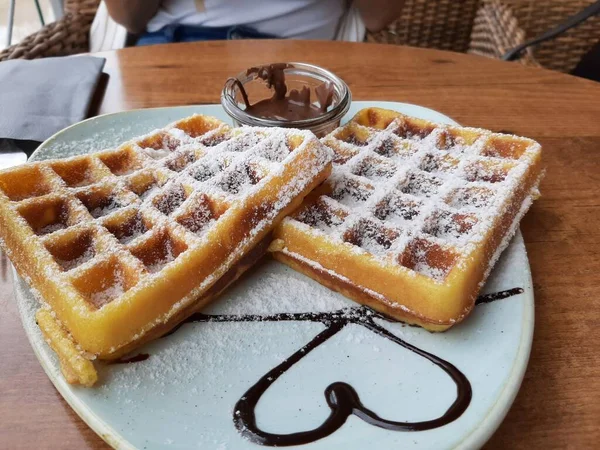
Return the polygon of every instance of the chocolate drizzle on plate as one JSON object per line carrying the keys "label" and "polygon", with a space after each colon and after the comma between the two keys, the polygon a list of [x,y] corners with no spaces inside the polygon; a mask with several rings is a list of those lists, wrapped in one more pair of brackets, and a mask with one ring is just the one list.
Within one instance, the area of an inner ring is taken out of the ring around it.
{"label": "chocolate drizzle on plate", "polygon": [[489,303],[494,301],[504,299],[516,295],[523,293],[525,291],[521,288],[515,288],[507,290],[498,292],[479,296],[476,301],[476,304]]}
{"label": "chocolate drizzle on plate", "polygon": [[[287,446],[307,444],[330,435],[340,428],[352,414],[372,425],[394,431],[422,431],[440,427],[452,422],[461,416],[470,404],[472,396],[471,384],[464,374],[452,364],[403,340],[376,323],[374,319],[378,319],[393,322],[393,320],[365,306],[359,306],[330,312],[312,313],[282,313],[270,315],[211,315],[196,313],[189,317],[165,336],[172,334],[185,323],[194,322],[237,322],[300,321],[320,322],[326,327],[307,344],[264,375],[239,399],[234,408],[233,419],[235,426],[242,435],[257,444],[268,446]],[[325,389],[324,395],[331,411],[327,419],[315,429],[286,434],[278,434],[266,432],[260,429],[256,422],[255,409],[261,397],[275,381],[313,350],[341,331],[347,324],[357,324],[426,359],[446,373],[456,385],[456,398],[443,415],[426,421],[410,422],[393,421],[382,417],[364,405],[355,389],[349,384],[342,382],[334,382]],[[481,296],[477,299],[476,304],[485,303],[507,298],[522,293],[522,288],[511,289]]]}
{"label": "chocolate drizzle on plate", "polygon": [[[383,316],[365,307],[360,307],[328,313],[311,314],[301,320],[321,321],[327,327],[307,344],[266,374],[251,387],[235,405],[233,418],[236,427],[241,434],[257,444],[272,446],[285,446],[307,444],[332,434],[344,424],[349,416],[353,414],[372,425],[395,431],[420,431],[439,427],[451,422],[462,415],[470,403],[472,394],[471,386],[467,378],[453,365],[404,341],[374,322],[374,318],[389,320]],[[277,434],[265,432],[258,427],[256,422],[255,409],[261,397],[278,378],[313,350],[339,332],[348,324],[359,324],[403,347],[425,358],[443,370],[456,383],[457,393],[455,401],[442,416],[431,420],[418,422],[398,422],[383,418],[364,406],[354,388],[345,382],[334,382],[325,389],[325,397],[331,411],[329,417],[319,426],[311,430],[287,434]]]}
{"label": "chocolate drizzle on plate", "polygon": [[[401,339],[375,322],[375,319],[391,322],[395,321],[365,306],[340,309],[336,311],[313,313],[283,313],[268,315],[209,315],[201,313],[193,314],[164,336],[171,335],[186,323],[197,322],[261,322],[306,321],[322,323],[326,327],[308,343],[263,376],[238,400],[234,408],[233,419],[235,426],[242,435],[257,444],[268,446],[287,446],[307,444],[330,435],[340,428],[345,423],[349,416],[353,415],[374,426],[394,431],[422,431],[441,427],[452,422],[461,416],[471,403],[472,393],[471,384],[464,374],[452,364]],[[331,338],[349,324],[354,324],[363,326],[378,335],[426,359],[446,373],[456,385],[456,398],[443,415],[426,421],[410,422],[395,421],[383,418],[363,404],[356,390],[349,384],[342,382],[334,382],[325,389],[324,395],[331,411],[327,419],[315,429],[287,434],[278,434],[266,432],[259,428],[256,422],[255,409],[260,399],[273,383],[313,350]],[[487,303],[524,293],[523,288],[515,288],[479,296],[475,304]],[[146,352],[131,357],[114,360],[110,364],[120,364],[137,362],[147,360],[149,356]]]}

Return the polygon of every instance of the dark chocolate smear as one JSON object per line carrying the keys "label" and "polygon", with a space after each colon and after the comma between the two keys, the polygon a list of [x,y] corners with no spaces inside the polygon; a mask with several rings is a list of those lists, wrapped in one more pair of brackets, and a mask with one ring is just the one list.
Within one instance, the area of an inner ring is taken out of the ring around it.
{"label": "dark chocolate smear", "polygon": [[334,87],[330,82],[323,83],[314,89],[317,97],[318,106],[311,102],[311,89],[304,85],[300,91],[293,89],[288,93],[288,88],[285,79],[285,69],[294,67],[284,63],[273,64],[247,69],[247,75],[252,75],[265,81],[269,89],[273,89],[273,95],[269,98],[250,104],[248,96],[243,85],[239,80],[235,79],[235,83],[240,91],[246,107],[245,111],[250,115],[267,119],[287,121],[294,121],[315,118],[321,116],[333,102]]}
{"label": "dark chocolate smear", "polygon": [[477,304],[489,303],[494,301],[503,299],[523,293],[525,291],[521,288],[514,288],[507,290],[498,292],[479,296],[476,301],[476,305]]}
{"label": "dark chocolate smear", "polygon": [[[325,325],[325,329],[316,336],[307,344],[264,375],[238,400],[233,411],[233,421],[239,432],[254,443],[267,446],[287,446],[307,444],[330,435],[341,428],[351,414],[374,426],[394,431],[422,431],[441,427],[452,422],[461,416],[468,407],[472,398],[471,384],[464,374],[452,364],[401,339],[376,323],[373,319],[382,319],[391,322],[395,321],[365,306],[347,308],[331,312],[283,313],[268,315],[210,315],[202,313],[193,314],[166,335],[171,334],[184,324],[191,322],[255,322],[278,321],[304,321],[319,322]],[[287,434],[279,434],[266,432],[260,429],[256,422],[255,409],[261,397],[275,381],[313,350],[339,332],[348,324],[357,324],[365,327],[382,337],[426,359],[446,373],[456,385],[456,398],[443,415],[430,420],[413,422],[395,421],[383,418],[363,404],[356,390],[349,384],[342,382],[334,382],[325,389],[324,395],[331,411],[329,417],[320,425],[314,429]],[[524,292],[523,288],[515,288],[478,297],[476,304],[485,303],[507,298]],[[145,360],[149,355],[142,354],[125,361],[130,363],[132,359],[145,355]]]}

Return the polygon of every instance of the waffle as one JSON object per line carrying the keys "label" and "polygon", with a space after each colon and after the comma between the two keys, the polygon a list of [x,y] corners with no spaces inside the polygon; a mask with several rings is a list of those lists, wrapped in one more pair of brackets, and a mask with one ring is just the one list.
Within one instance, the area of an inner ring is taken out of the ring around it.
{"label": "waffle", "polygon": [[542,174],[540,145],[532,140],[478,129],[436,124],[383,109],[371,108],[362,110],[347,124],[321,140],[335,152],[333,173],[325,183],[308,196],[301,208],[277,227],[271,249],[278,260],[357,301],[404,322],[421,326],[432,331],[443,331],[466,317],[473,307],[478,293],[499,256],[510,240],[532,200],[539,195],[538,186]]}
{"label": "waffle", "polygon": [[195,115],[113,149],[76,157],[32,163],[0,172],[0,235],[5,249],[20,275],[25,278],[45,306],[37,315],[38,323],[53,349],[58,353],[65,377],[71,382],[92,385],[97,379],[91,360],[117,358],[142,343],[165,333],[190,314],[211,300],[267,250],[273,225],[301,204],[303,198],[329,175],[331,168],[331,153],[311,132],[296,130],[245,128],[232,129],[216,119]]}

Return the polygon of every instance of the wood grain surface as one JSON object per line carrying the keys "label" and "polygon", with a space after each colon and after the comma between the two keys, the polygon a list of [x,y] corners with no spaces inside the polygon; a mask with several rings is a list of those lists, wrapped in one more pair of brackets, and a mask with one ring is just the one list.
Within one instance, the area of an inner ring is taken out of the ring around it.
{"label": "wood grain surface", "polygon": [[[225,79],[255,64],[279,61],[301,61],[320,65],[335,72],[349,84],[355,100],[387,100],[414,103],[441,111],[463,124],[529,136],[543,143],[547,175],[541,187],[543,196],[533,206],[521,224],[532,269],[536,297],[535,332],[530,362],[522,387],[506,419],[485,447],[489,449],[520,448],[597,448],[600,437],[600,221],[600,84],[553,72],[461,54],[384,45],[297,41],[231,41],[134,48],[103,54],[108,60],[104,71],[109,75],[93,107],[93,113],[105,113],[138,108],[218,102]],[[26,338],[17,313],[7,261],[3,256],[0,262],[0,448],[15,449],[44,448],[80,449],[84,448],[103,449],[109,447],[73,413],[47,379]]]}

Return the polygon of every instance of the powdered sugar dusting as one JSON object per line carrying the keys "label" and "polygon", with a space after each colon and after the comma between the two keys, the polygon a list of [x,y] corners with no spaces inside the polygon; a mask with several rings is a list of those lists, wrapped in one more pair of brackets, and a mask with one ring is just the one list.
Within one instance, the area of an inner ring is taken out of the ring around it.
{"label": "powdered sugar dusting", "polygon": [[123,281],[118,278],[115,282],[105,289],[95,292],[90,295],[90,301],[98,307],[100,307],[108,303],[121,296],[126,290]]}
{"label": "powdered sugar dusting", "polygon": [[263,315],[279,313],[324,312],[337,310],[348,307],[354,304],[340,294],[335,293],[304,275],[295,271],[280,263],[270,259],[262,261],[238,282],[223,293],[218,302],[209,305],[205,311],[208,314],[244,314]]}
{"label": "powdered sugar dusting", "polygon": [[[385,264],[400,265],[442,284],[454,265],[463,265],[471,253],[487,235],[499,216],[510,206],[510,200],[522,182],[533,160],[540,151],[539,144],[527,139],[500,135],[484,130],[432,124],[414,125],[401,116],[383,130],[364,127],[353,121],[322,139],[335,152],[333,173],[327,181],[330,193],[300,211],[286,223],[306,231],[324,234],[332,241],[343,241],[357,247],[355,251],[366,252]],[[452,265],[431,263],[440,259],[453,261]]]}
{"label": "powdered sugar dusting", "polygon": [[43,235],[50,234],[63,229],[66,228],[66,224],[60,222],[56,223],[55,223],[44,226],[38,229],[37,232],[38,235]]}
{"label": "powdered sugar dusting", "polygon": [[94,257],[95,253],[94,248],[90,246],[90,247],[86,248],[84,252],[78,257],[73,259],[67,260],[60,259],[55,257],[56,262],[64,269],[62,270],[68,271],[81,265],[89,261]]}
{"label": "powdered sugar dusting", "polygon": [[[331,161],[331,151],[322,145],[311,132],[291,129],[249,128],[231,129],[216,119],[195,115],[126,142],[117,148],[89,155],[88,167],[93,168],[82,187],[64,183],[52,169],[53,160],[34,163],[33,168],[44,173],[45,181],[52,189],[53,203],[44,195],[24,200],[28,205],[35,205],[42,217],[61,217],[60,223],[40,224],[34,213],[19,222],[29,230],[29,224],[39,234],[47,234],[55,241],[54,231],[75,226],[92,229],[102,243],[94,254],[85,254],[68,262],[58,261],[69,273],[60,279],[51,273],[53,265],[48,265],[46,278],[58,284],[73,281],[72,294],[81,293],[80,304],[73,309],[81,314],[81,320],[94,320],[94,311],[100,310],[110,303],[125,314],[155,289],[155,281],[180,264],[182,270],[194,272],[186,264],[203,262],[202,256],[213,245],[225,245],[230,249],[214,272],[197,280],[196,286],[182,296],[161,300],[171,302],[170,310],[132,331],[130,340],[138,339],[155,326],[162,323],[197,299],[264,235],[280,212],[313,182]],[[235,224],[248,230],[233,236],[224,236],[219,223]],[[62,173],[69,173],[69,164],[81,166],[81,159],[69,158],[60,161]],[[9,198],[4,209],[14,216],[17,212]],[[87,273],[100,278],[89,285],[83,281]],[[128,342],[122,340],[104,351],[113,351]],[[49,258],[48,252],[41,246],[39,258]]]}
{"label": "powdered sugar dusting", "polygon": [[363,286],[358,286],[347,278],[335,272],[324,267],[317,262],[308,259],[297,253],[291,252],[286,249],[282,249],[283,253],[308,265],[319,271],[325,272],[332,277],[341,280],[342,282],[354,285],[359,289],[360,289],[370,296],[375,298],[391,307],[400,309],[408,313],[412,313],[412,311],[404,305],[392,302],[382,295]]}

